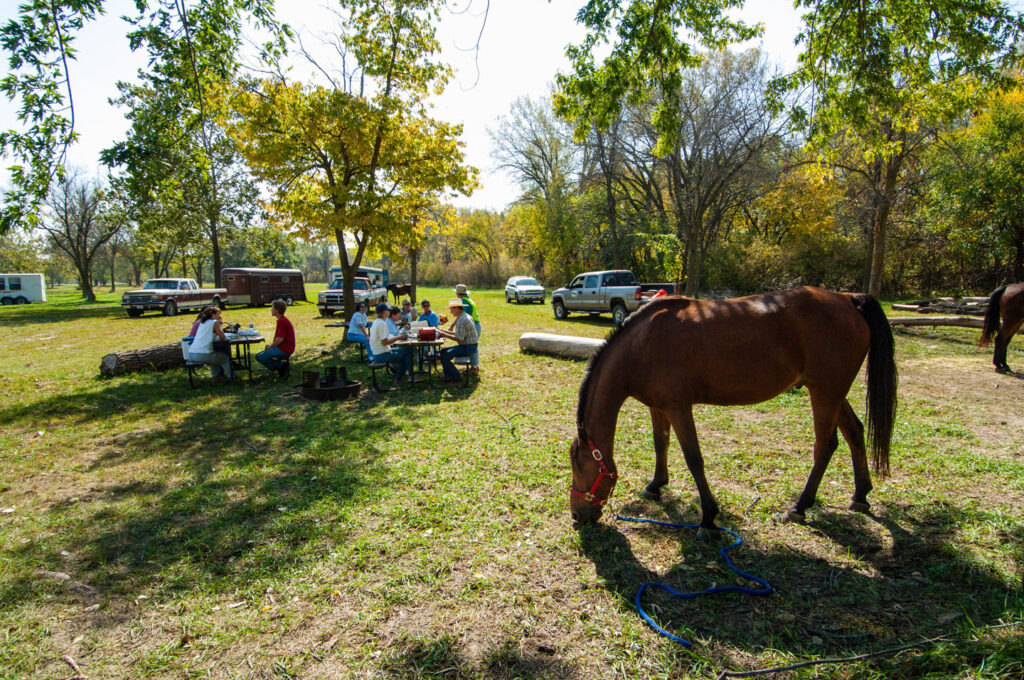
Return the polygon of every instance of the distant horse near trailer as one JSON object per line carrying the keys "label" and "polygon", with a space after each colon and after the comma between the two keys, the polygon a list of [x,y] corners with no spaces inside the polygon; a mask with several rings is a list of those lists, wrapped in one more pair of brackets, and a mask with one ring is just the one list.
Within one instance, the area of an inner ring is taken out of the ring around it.
{"label": "distant horse near trailer", "polygon": [[411,295],[412,291],[412,284],[397,284],[391,283],[386,286],[386,288],[395,298],[395,304],[398,305],[399,297],[403,295]]}
{"label": "distant horse near trailer", "polygon": [[808,286],[767,294],[716,301],[663,296],[632,314],[592,357],[580,388],[577,412],[577,434],[570,447],[571,470],[570,502],[573,519],[585,523],[597,520],[619,477],[612,454],[617,416],[625,399],[633,397],[650,408],[656,457],[654,476],[643,495],[656,499],[669,479],[667,457],[670,431],[674,429],[700,497],[702,534],[714,528],[718,507],[704,473],[704,465],[692,412],[693,404],[742,405],[763,402],[794,386],[805,385],[810,397],[814,427],[813,467],[802,493],[784,517],[790,521],[803,521],[805,511],[813,504],[825,470],[838,445],[837,427],[847,442],[853,459],[854,491],[850,509],[868,512],[867,495],[872,487],[868,467],[863,426],[846,397],[867,355],[867,415],[875,470],[887,472],[896,405],[897,378],[892,331],[879,303],[869,295],[841,294]]}
{"label": "distant horse near trailer", "polygon": [[996,371],[1003,373],[1012,373],[1007,363],[1007,348],[1012,337],[1024,324],[1024,283],[1017,283],[998,288],[991,294],[978,346],[987,346],[995,338],[993,361]]}

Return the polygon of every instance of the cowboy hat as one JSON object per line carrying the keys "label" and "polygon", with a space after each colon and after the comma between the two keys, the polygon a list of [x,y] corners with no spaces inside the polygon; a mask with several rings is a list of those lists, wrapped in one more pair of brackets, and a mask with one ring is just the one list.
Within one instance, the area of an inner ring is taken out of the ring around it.
{"label": "cowboy hat", "polygon": [[456,307],[460,308],[464,308],[464,302],[459,298],[455,298],[448,301],[448,308]]}
{"label": "cowboy hat", "polygon": [[455,294],[461,296],[469,296],[469,291],[466,285],[461,283],[456,285],[454,289]]}

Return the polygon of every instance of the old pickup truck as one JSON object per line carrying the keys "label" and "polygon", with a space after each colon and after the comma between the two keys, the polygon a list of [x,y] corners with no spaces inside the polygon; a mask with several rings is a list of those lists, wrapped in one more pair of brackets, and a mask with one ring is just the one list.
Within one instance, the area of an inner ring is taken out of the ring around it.
{"label": "old pickup truck", "polygon": [[129,317],[138,317],[148,310],[158,310],[167,316],[175,316],[179,310],[190,309],[197,309],[210,305],[222,306],[227,298],[227,290],[223,288],[199,288],[194,279],[178,278],[149,279],[141,289],[128,291],[123,294],[121,304],[126,311]]}
{"label": "old pickup truck", "polygon": [[[337,278],[331,284],[329,288],[318,293],[317,306],[323,316],[332,316],[335,312],[344,310],[343,279]],[[386,288],[380,287],[374,287],[369,278],[357,277],[353,280],[353,291],[356,302],[366,302],[368,311],[372,312],[373,306],[379,302],[386,302],[388,293]]]}
{"label": "old pickup truck", "polygon": [[629,314],[633,312],[648,300],[657,291],[663,289],[669,294],[675,294],[675,285],[666,283],[642,284],[637,282],[633,273],[628,270],[604,270],[606,271],[587,272],[577,276],[566,286],[558,289],[552,293],[552,307],[555,318],[559,320],[565,320],[571,312],[585,312],[593,315],[610,312],[615,323],[620,326]]}

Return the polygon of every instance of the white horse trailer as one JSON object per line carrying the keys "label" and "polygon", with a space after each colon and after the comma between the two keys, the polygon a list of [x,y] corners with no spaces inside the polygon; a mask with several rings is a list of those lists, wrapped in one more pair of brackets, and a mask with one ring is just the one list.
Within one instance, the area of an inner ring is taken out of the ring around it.
{"label": "white horse trailer", "polygon": [[4,305],[19,304],[27,304],[31,302],[46,302],[46,292],[43,274],[37,273],[11,273],[9,274],[0,274],[0,304]]}

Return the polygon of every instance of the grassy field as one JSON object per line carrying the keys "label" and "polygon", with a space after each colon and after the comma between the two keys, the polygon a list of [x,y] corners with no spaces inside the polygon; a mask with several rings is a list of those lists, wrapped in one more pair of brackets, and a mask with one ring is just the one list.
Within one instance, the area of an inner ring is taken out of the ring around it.
{"label": "grassy field", "polygon": [[[1021,678],[1024,674],[1022,627],[990,628],[1024,618],[1024,374],[997,375],[972,330],[897,330],[900,399],[890,478],[875,481],[872,517],[848,512],[853,476],[842,442],[805,526],[780,524],[777,515],[801,489],[810,467],[811,421],[806,391],[793,390],[759,406],[736,408],[700,407],[696,415],[710,481],[723,510],[718,522],[740,532],[746,543],[731,554],[738,566],[770,580],[777,592],[765,599],[731,594],[686,602],[651,594],[646,604],[664,626],[696,642],[689,651],[649,630],[631,606],[639,584],[655,580],[684,591],[735,582],[716,554],[726,537],[698,543],[691,532],[627,524],[607,517],[598,528],[574,529],[567,510],[568,451],[583,363],[519,353],[516,339],[527,330],[602,337],[612,327],[609,318],[554,321],[549,306],[506,306],[501,291],[474,291],[483,322],[481,380],[469,389],[435,385],[361,395],[350,402],[313,403],[287,395],[292,385],[264,375],[253,384],[189,388],[184,370],[100,379],[99,358],[110,351],[174,342],[187,331],[192,316],[128,318],[116,305],[120,292],[86,305],[67,290],[49,293],[50,303],[0,309],[0,654],[0,678],[69,678],[72,660],[87,678],[714,678],[721,672],[859,654],[948,634],[941,643],[856,663],[800,669],[788,678]],[[654,470],[649,418],[643,405],[628,401],[620,416],[616,452],[621,477],[611,511],[673,521],[697,522],[697,497],[676,443],[670,451],[673,480],[659,504],[636,497]],[[342,361],[356,379],[370,379],[338,328],[325,328],[313,304],[291,307],[299,344],[292,372]],[[271,314],[266,308],[228,310],[226,318],[272,332]],[[1024,371],[1024,342],[1016,338],[1009,364]],[[856,382],[850,400],[863,413],[864,384]],[[450,290],[420,290],[440,308]]]}

